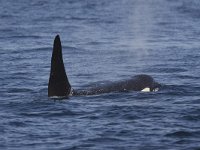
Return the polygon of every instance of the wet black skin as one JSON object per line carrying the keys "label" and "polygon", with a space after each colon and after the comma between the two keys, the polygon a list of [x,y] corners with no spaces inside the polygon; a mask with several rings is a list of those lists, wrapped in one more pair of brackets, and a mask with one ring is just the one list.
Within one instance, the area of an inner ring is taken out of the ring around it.
{"label": "wet black skin", "polygon": [[51,97],[57,96],[60,97],[65,97],[77,95],[94,95],[98,94],[114,92],[135,91],[140,91],[144,89],[145,88],[150,88],[150,91],[154,91],[156,88],[160,88],[160,84],[154,81],[154,80],[151,76],[142,74],[143,75],[137,75],[127,80],[120,81],[105,85],[101,86],[103,85],[94,88],[90,88],[85,90],[78,90],[72,89],[67,77],[63,61],[62,54],[62,48],[60,38],[58,34],[55,38],[54,43],[52,56],[51,63],[51,68],[48,87],[48,96]]}
{"label": "wet black skin", "polygon": [[147,75],[138,75],[126,80],[119,81],[117,82],[113,82],[109,84],[103,85],[104,86],[100,85],[98,87],[86,89],[87,90],[72,90],[73,95],[93,95],[105,93],[115,92],[119,92],[136,91],[141,91],[145,88],[150,88],[150,91],[154,91],[156,88],[160,88],[161,85],[154,81],[152,77]]}

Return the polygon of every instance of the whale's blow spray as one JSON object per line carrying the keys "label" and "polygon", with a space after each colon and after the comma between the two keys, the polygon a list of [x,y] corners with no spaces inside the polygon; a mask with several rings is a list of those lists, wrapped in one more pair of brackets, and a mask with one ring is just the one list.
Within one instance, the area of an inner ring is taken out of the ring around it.
{"label": "whale's blow spray", "polygon": [[134,51],[135,54],[140,57],[144,56],[149,54],[149,45],[148,41],[151,35],[153,28],[153,24],[154,24],[153,20],[154,16],[154,12],[153,7],[155,7],[153,3],[153,2],[142,0],[135,0],[137,1],[134,1],[132,8],[133,7],[132,11],[129,14],[128,19],[130,23],[128,25],[128,31],[129,29],[132,33],[133,38],[131,38],[128,43]]}

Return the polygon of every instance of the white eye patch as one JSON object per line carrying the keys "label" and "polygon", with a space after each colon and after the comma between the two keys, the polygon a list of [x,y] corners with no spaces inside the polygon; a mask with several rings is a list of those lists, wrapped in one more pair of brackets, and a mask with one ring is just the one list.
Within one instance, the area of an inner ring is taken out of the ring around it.
{"label": "white eye patch", "polygon": [[140,91],[145,92],[150,92],[150,89],[151,88],[147,87],[142,90]]}
{"label": "white eye patch", "polygon": [[[142,90],[140,91],[143,92],[151,92],[150,88],[148,87],[147,87]],[[153,89],[153,92],[157,92],[159,89],[160,88],[157,88]]]}

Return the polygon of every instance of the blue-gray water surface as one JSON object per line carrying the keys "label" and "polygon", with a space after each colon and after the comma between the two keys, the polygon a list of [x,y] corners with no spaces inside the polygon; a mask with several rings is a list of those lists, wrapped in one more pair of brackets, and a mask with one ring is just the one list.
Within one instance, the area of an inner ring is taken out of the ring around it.
{"label": "blue-gray water surface", "polygon": [[[43,149],[104,150],[153,150],[157,149],[184,150],[200,150],[200,1],[196,0],[189,1],[185,0],[93,0],[42,0],[28,1],[24,0],[6,1],[1,0],[0,5],[0,106],[0,149]],[[72,97],[62,100],[52,100],[47,97],[47,90],[53,41],[57,33],[61,37],[63,48],[63,57],[68,77],[73,88],[84,88],[113,81],[124,80],[141,73],[150,75],[164,87],[159,91],[148,93],[141,92],[111,93],[101,95]]]}

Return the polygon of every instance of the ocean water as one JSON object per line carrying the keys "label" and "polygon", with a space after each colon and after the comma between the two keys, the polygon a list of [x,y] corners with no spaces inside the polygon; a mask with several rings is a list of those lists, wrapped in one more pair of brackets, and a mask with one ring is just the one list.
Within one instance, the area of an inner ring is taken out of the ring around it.
{"label": "ocean water", "polygon": [[[200,1],[196,0],[189,1],[185,0],[93,0],[38,0],[32,1],[20,0],[0,1],[0,104],[0,149],[40,149],[99,150],[126,150],[130,149],[139,150],[200,150]],[[112,93],[90,96],[79,96],[61,100],[52,100],[47,97],[47,87],[50,69],[51,52],[54,38],[58,33],[61,37],[63,48],[63,57],[68,77],[73,88],[84,88],[93,85],[126,79],[141,73],[150,75],[164,87],[159,91],[148,93],[137,92],[121,93]]]}

